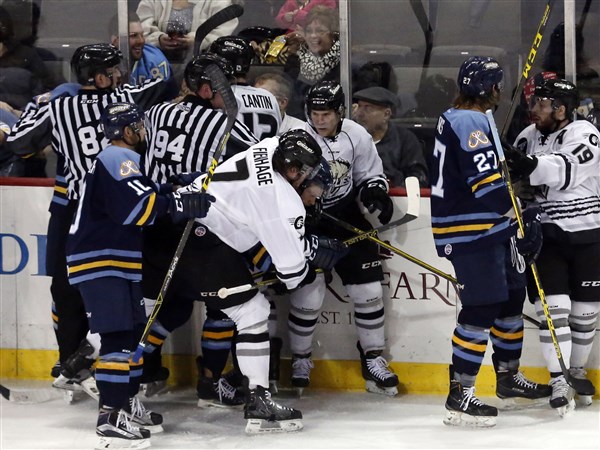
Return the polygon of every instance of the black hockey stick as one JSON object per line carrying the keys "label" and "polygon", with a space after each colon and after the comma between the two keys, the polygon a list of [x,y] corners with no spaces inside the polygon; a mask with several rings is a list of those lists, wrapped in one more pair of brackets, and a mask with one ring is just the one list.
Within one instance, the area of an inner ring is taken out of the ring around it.
{"label": "black hockey stick", "polygon": [[410,0],[410,4],[413,11],[425,36],[425,52],[419,87],[420,90],[427,76],[427,70],[429,66],[433,47],[433,39],[434,35],[433,28],[426,12],[422,0]]}
{"label": "black hockey stick", "polygon": [[578,23],[577,22],[577,26],[582,32],[585,25],[586,20],[590,9],[592,0],[586,0],[586,2],[582,11],[582,14]]}
{"label": "black hockey stick", "polygon": [[61,397],[61,392],[57,389],[53,388],[27,389],[12,389],[0,384],[0,395],[7,400],[12,402],[24,404],[34,404],[46,402]]}
{"label": "black hockey stick", "polygon": [[[223,136],[222,136],[217,149],[214,153],[208,172],[202,183],[201,192],[206,192],[211,181],[219,160],[224,150],[235,122],[238,110],[237,102],[230,85],[222,71],[215,65],[210,64],[206,69],[207,74],[210,78],[212,87],[222,96],[225,104],[227,118]],[[152,311],[149,317],[144,331],[137,348],[133,357],[133,362],[139,362],[147,342],[148,335],[161,307],[176,268],[194,224],[194,219],[190,219],[187,223],[177,247]]]}
{"label": "black hockey stick", "polygon": [[[521,236],[525,236],[525,230],[521,211],[510,177],[509,171],[501,141],[498,132],[492,110],[487,109],[486,113],[497,152],[502,175],[506,183],[511,201],[518,225]],[[574,387],[570,375],[563,358],[552,318],[550,314],[544,291],[541,282],[535,261],[530,266],[540,300],[559,364],[562,372],[568,384]]]}
{"label": "black hockey stick", "polygon": [[512,119],[517,107],[520,103],[521,94],[525,84],[529,76],[529,72],[533,66],[536,57],[539,50],[547,23],[553,6],[554,0],[549,0],[546,6],[537,30],[534,39],[523,68],[519,82],[513,94],[509,110],[506,116],[500,137],[505,138],[511,123]]}
{"label": "black hockey stick", "polygon": [[219,26],[242,15],[245,9],[239,4],[232,4],[219,11],[209,18],[198,27],[195,34],[194,47],[194,56],[199,55],[202,41],[204,40],[209,33]]}

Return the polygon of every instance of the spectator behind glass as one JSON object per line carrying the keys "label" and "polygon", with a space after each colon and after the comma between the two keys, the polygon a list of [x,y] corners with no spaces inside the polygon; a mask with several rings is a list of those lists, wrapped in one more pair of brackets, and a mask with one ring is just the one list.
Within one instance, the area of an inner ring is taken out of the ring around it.
{"label": "spectator behind glass", "polygon": [[366,129],[373,138],[379,155],[383,163],[384,172],[392,186],[404,186],[406,177],[413,176],[418,178],[421,187],[429,187],[428,172],[421,142],[412,132],[396,124],[390,122],[394,115],[398,104],[398,97],[390,91],[382,87],[372,87],[353,93],[354,102],[352,110],[352,118]]}
{"label": "spectator behind glass", "polygon": [[15,109],[22,110],[32,97],[52,89],[55,85],[54,80],[43,61],[34,48],[22,44],[14,39],[13,22],[7,10],[0,6],[0,71],[2,75],[0,79],[0,100],[5,102]]}
{"label": "spectator behind glass", "polygon": [[279,11],[276,18],[277,25],[290,31],[299,31],[304,26],[304,22],[309,12],[315,7],[320,5],[332,9],[337,9],[337,0],[286,0]]}
{"label": "spectator behind glass", "polygon": [[282,121],[277,134],[279,136],[292,129],[304,129],[305,122],[287,114],[286,113],[292,91],[290,80],[281,74],[273,72],[265,73],[256,78],[254,85],[255,87],[264,89],[272,93],[277,100],[281,113]]}
{"label": "spectator behind glass", "polygon": [[[190,57],[194,47],[195,31],[200,25],[217,12],[232,4],[232,0],[141,0],[136,10],[141,22],[147,42],[160,48],[171,62],[183,62]],[[233,19],[216,28],[208,34],[201,44],[201,50],[205,50],[216,38],[232,34],[238,23],[238,19]]]}
{"label": "spectator behind glass", "polygon": [[[178,85],[174,77],[173,71],[165,55],[157,47],[145,43],[144,33],[139,18],[136,13],[130,12],[128,18],[128,29],[129,45],[130,65],[128,79],[129,84],[134,85],[140,85],[147,79],[152,79],[159,78],[167,80],[172,90],[172,97],[176,96],[178,92]],[[109,28],[110,34],[110,41],[115,47],[119,48],[118,23],[118,15],[113,15]]]}
{"label": "spectator behind glass", "polygon": [[289,112],[293,115],[299,117],[303,116],[302,102],[311,86],[320,81],[340,81],[340,49],[338,12],[324,6],[315,6],[307,15],[304,30],[300,33],[291,33],[287,36],[290,55],[284,68],[285,73],[295,80],[294,84],[293,99]]}

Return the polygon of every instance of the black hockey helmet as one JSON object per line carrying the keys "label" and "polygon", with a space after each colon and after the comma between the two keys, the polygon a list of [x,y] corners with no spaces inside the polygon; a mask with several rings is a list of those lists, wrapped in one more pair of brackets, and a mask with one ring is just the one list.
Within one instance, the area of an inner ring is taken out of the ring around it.
{"label": "black hockey helmet", "polygon": [[334,110],[341,118],[345,118],[344,93],[340,84],[334,81],[320,81],[311,87],[306,96],[305,101],[305,106],[308,120],[310,120],[310,112],[313,110],[319,110],[323,111],[328,110]]}
{"label": "black hockey helmet", "polygon": [[216,39],[209,48],[209,51],[226,59],[230,62],[233,67],[235,75],[246,75],[255,56],[255,53],[248,40],[242,37],[234,36],[227,36]]}
{"label": "black hockey helmet", "polygon": [[99,73],[106,73],[107,69],[117,66],[121,63],[123,56],[121,51],[111,44],[105,43],[100,43],[81,46],[76,49],[71,60],[71,66],[74,73],[76,74],[78,82],[83,85],[94,85],[94,76]]}
{"label": "black hockey helmet", "polygon": [[116,140],[123,139],[124,134],[123,131],[125,127],[130,126],[137,134],[139,131],[138,123],[144,120],[144,112],[136,105],[132,103],[121,102],[117,102],[108,105],[104,110],[100,119],[106,138],[110,140]]}
{"label": "black hockey helmet", "polygon": [[473,56],[464,61],[459,70],[457,82],[460,93],[470,97],[487,97],[491,95],[494,87],[500,90],[503,90],[503,70],[496,59],[489,57]]}
{"label": "black hockey helmet", "polygon": [[562,105],[564,105],[566,109],[566,115],[569,116],[579,105],[579,94],[576,86],[572,83],[570,81],[558,78],[544,80],[540,85],[536,86],[532,97],[532,101],[537,101],[536,98],[547,98],[552,99],[552,108],[557,109]]}
{"label": "black hockey helmet", "polygon": [[322,156],[322,151],[319,145],[311,135],[305,131],[300,129],[293,129],[284,133],[279,140],[279,144],[274,153],[273,158],[273,162],[275,169],[284,174],[288,168],[295,167],[299,169],[303,172],[310,172],[306,178],[307,180],[315,177],[318,173]]}
{"label": "black hockey helmet", "polygon": [[190,61],[187,65],[184,72],[184,78],[189,89],[196,93],[202,84],[203,83],[212,83],[206,72],[206,68],[210,65],[216,65],[224,74],[226,78],[231,79],[233,76],[233,70],[229,61],[224,58],[213,53],[203,53]]}

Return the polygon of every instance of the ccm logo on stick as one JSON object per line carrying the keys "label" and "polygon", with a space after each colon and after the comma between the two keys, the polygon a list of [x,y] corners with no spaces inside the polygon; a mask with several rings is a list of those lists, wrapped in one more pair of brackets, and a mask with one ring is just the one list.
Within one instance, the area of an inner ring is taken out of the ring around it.
{"label": "ccm logo on stick", "polygon": [[581,286],[584,287],[599,287],[600,285],[600,281],[582,281]]}

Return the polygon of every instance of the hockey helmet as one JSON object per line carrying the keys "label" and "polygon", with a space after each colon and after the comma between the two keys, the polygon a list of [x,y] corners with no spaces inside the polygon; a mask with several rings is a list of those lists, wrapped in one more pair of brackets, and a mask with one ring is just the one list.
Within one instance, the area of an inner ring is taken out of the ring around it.
{"label": "hockey helmet", "polygon": [[317,167],[316,170],[311,178],[307,177],[301,186],[301,190],[303,190],[311,185],[316,184],[320,185],[325,193],[333,181],[333,178],[330,166],[326,159],[322,157],[320,163]]}
{"label": "hockey helmet", "polygon": [[94,85],[94,76],[99,73],[106,73],[106,70],[120,64],[123,57],[122,52],[113,45],[106,43],[99,43],[82,46],[76,49],[71,60],[71,66],[74,73],[76,74],[78,82],[83,85]]}
{"label": "hockey helmet", "polygon": [[496,59],[489,57],[473,56],[464,61],[461,66],[459,72],[457,82],[460,93],[470,97],[487,97],[491,95],[495,86],[498,90],[503,90],[503,70]]}
{"label": "hockey helmet", "polygon": [[210,46],[209,51],[224,58],[230,62],[233,67],[234,73],[236,75],[246,75],[250,69],[250,66],[255,56],[255,53],[248,40],[242,37],[231,36],[217,38]]}
{"label": "hockey helmet", "polygon": [[339,114],[341,118],[345,118],[344,93],[340,84],[334,81],[320,81],[311,87],[306,96],[305,104],[307,119],[310,120],[310,114],[312,110],[322,110],[320,111],[333,110]]}
{"label": "hockey helmet", "polygon": [[107,105],[104,110],[100,119],[106,138],[110,140],[121,140],[124,136],[123,129],[128,126],[132,128],[134,132],[138,133],[139,129],[137,123],[144,120],[144,112],[135,104],[123,102],[118,102]]}
{"label": "hockey helmet", "polygon": [[231,64],[224,58],[213,53],[203,53],[190,61],[187,65],[184,72],[184,78],[189,89],[196,93],[203,83],[211,84],[211,80],[206,72],[206,68],[210,65],[215,65],[222,71],[226,78],[231,79],[233,76],[233,70]]}
{"label": "hockey helmet", "polygon": [[315,177],[318,173],[322,156],[322,151],[319,145],[311,135],[303,130],[297,129],[293,129],[286,132],[280,137],[279,144],[274,153],[273,157],[274,167],[283,174],[289,167],[295,167],[299,169],[303,172],[310,172],[304,181],[309,180]]}
{"label": "hockey helmet", "polygon": [[552,109],[558,109],[561,105],[565,105],[567,117],[579,106],[579,94],[576,86],[572,83],[570,81],[558,78],[544,80],[540,85],[536,86],[532,98],[532,102],[536,102],[540,98],[547,98],[552,99]]}

